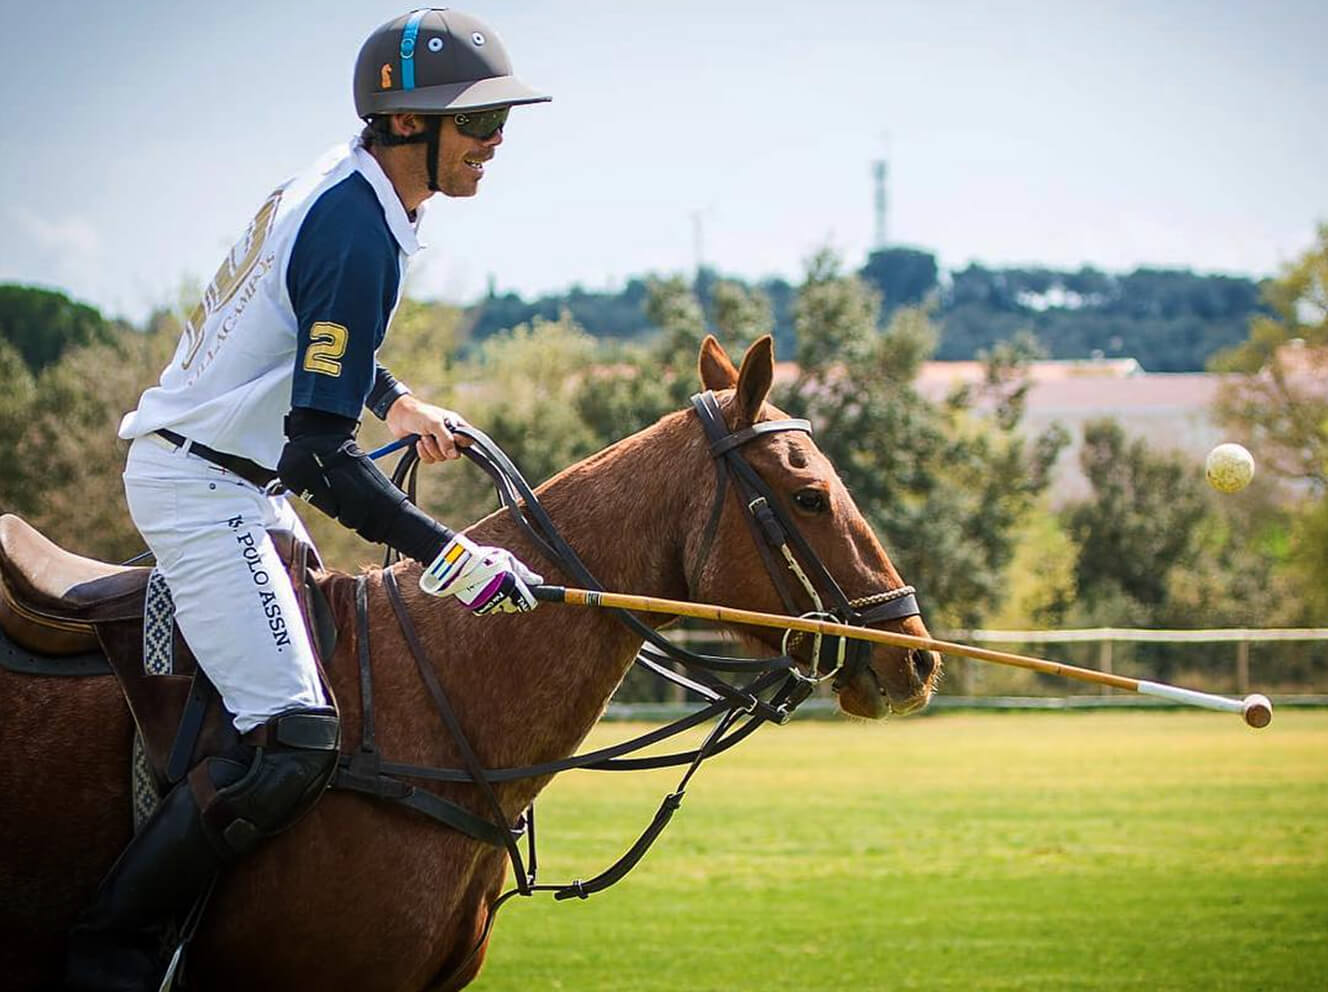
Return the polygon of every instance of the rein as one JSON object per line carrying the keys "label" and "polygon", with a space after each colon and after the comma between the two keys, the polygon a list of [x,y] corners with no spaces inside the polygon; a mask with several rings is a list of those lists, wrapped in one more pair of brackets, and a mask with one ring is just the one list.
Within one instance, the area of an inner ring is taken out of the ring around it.
{"label": "rein", "polygon": [[[383,572],[386,594],[434,705],[460,751],[464,768],[440,768],[384,761],[375,744],[366,577],[358,577],[355,596],[362,731],[359,750],[341,758],[332,786],[404,805],[487,844],[505,849],[514,869],[515,886],[492,903],[479,942],[453,974],[465,967],[486,941],[498,909],[512,896],[550,890],[556,900],[588,897],[620,881],[644,856],[682,803],[687,784],[705,759],[728,750],[767,722],[783,725],[820,682],[865,664],[869,647],[816,633],[809,675],[800,671],[785,635],[784,654],[768,658],[747,659],[697,653],[675,644],[630,612],[614,608],[616,618],[644,640],[634,662],[707,700],[698,711],[632,739],[594,751],[525,767],[490,769],[481,766],[425,653],[393,572]],[[623,856],[593,878],[561,884],[538,884],[534,803],[510,825],[492,786],[500,783],[555,774],[575,768],[624,771],[687,766],[675,790],[664,797],[652,821]],[[860,626],[919,614],[913,587],[906,586],[851,602],[738,449],[769,432],[812,430],[807,420],[764,421],[730,433],[714,396],[708,391],[692,398],[707,435],[717,471],[716,496],[696,563],[688,571],[689,588],[710,553],[731,475],[742,498],[745,514],[773,582],[790,613],[799,613],[780,564],[792,571],[813,606],[805,617],[828,618]],[[472,442],[460,450],[491,477],[503,508],[550,561],[592,591],[604,589],[561,535],[519,470],[486,434],[467,424],[454,429]],[[476,784],[488,816],[407,783],[408,778],[437,782]],[[627,756],[714,719],[715,725],[698,748],[652,757]],[[411,444],[399,462],[392,479],[414,501],[419,457]],[[751,676],[737,685],[718,677],[716,671]],[[666,665],[678,661],[691,677],[680,675]],[[525,858],[518,842],[525,836]]]}

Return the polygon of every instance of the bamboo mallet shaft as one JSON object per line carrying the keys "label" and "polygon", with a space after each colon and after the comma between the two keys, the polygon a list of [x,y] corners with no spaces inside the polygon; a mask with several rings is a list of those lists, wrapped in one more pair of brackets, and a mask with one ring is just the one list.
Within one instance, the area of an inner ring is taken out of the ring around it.
{"label": "bamboo mallet shaft", "polygon": [[919,636],[841,624],[836,622],[788,616],[709,604],[557,586],[538,586],[532,590],[539,600],[572,605],[624,609],[630,611],[676,615],[722,623],[734,623],[844,637],[907,648],[936,651],[1112,687],[1215,710],[1238,713],[1252,727],[1265,727],[1271,720],[1271,703],[1263,696],[1255,693],[1240,700],[1103,672],[1034,657]]}

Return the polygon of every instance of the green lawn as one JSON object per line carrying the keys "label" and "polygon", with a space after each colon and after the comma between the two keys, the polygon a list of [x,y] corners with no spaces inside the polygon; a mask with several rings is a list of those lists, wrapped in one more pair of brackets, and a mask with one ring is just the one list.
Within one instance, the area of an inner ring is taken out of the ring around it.
{"label": "green lawn", "polygon": [[[589,901],[513,900],[500,914],[486,967],[474,988],[487,992],[511,990],[955,989],[1243,989],[1328,989],[1328,711],[1280,712],[1266,731],[1249,731],[1233,716],[1195,712],[949,715],[869,725],[847,721],[807,722],[765,730],[701,770],[670,827],[634,874]],[[591,876],[617,857],[635,837],[677,777],[673,772],[632,774],[577,772],[559,778],[540,801],[541,882]],[[590,743],[619,739],[641,728],[612,723],[597,730]]]}

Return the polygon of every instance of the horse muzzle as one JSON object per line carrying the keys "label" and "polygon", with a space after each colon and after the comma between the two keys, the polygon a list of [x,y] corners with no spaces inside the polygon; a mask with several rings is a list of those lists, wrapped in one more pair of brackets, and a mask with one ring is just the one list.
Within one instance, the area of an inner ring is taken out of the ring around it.
{"label": "horse muzzle", "polygon": [[875,650],[866,642],[852,642],[844,662],[833,683],[841,708],[850,714],[879,720],[889,714],[904,715],[921,709],[929,702],[940,673],[940,657],[936,652],[878,646]]}

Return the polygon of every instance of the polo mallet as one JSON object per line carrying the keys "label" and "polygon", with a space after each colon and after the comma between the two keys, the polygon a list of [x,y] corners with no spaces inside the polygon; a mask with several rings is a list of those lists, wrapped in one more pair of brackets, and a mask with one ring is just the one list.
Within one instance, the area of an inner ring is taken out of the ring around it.
{"label": "polo mallet", "polygon": [[1240,700],[1150,681],[1139,680],[1033,657],[982,648],[959,643],[808,618],[785,616],[708,604],[548,585],[533,587],[532,592],[541,601],[651,613],[662,613],[724,623],[734,623],[842,637],[962,656],[1108,686],[1208,709],[1239,714],[1248,726],[1262,729],[1272,721],[1272,704],[1264,694],[1251,694]]}

